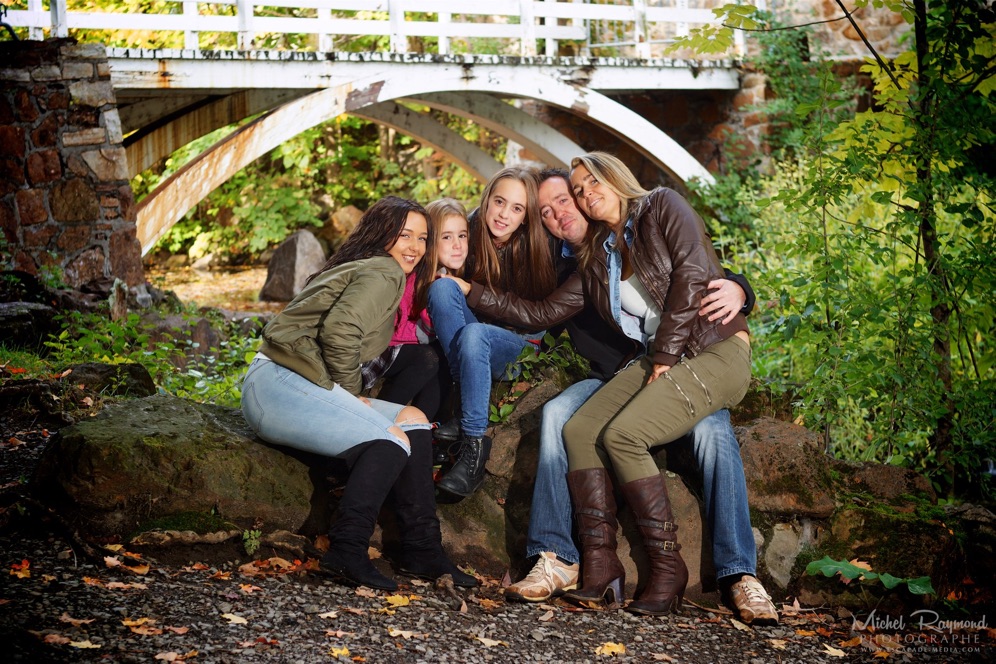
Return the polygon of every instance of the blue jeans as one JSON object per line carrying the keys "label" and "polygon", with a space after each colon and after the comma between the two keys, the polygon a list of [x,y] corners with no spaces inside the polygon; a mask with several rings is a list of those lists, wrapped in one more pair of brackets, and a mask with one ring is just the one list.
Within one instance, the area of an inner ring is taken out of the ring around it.
{"label": "blue jeans", "polygon": [[568,470],[568,460],[562,434],[563,427],[573,414],[604,383],[597,379],[588,379],[570,386],[543,406],[540,435],[539,457],[532,499],[526,547],[526,557],[534,557],[547,550],[572,563],[578,563],[580,558],[579,552],[572,538],[572,505],[566,478]]}
{"label": "blue jeans", "polygon": [[[745,477],[739,447],[730,423],[729,410],[720,410],[699,422],[691,432],[694,453],[702,474],[707,523],[712,533],[714,565],[718,579],[739,573],[756,574],[756,550],[750,520]],[[579,553],[572,539],[571,501],[566,479],[568,463],[562,435],[563,427],[573,414],[604,383],[596,379],[588,379],[570,387],[544,406],[542,419],[539,458],[533,494],[526,553],[531,558],[547,550],[574,564],[579,561]]]}
{"label": "blue jeans", "polygon": [[[315,384],[296,373],[262,356],[257,356],[250,364],[244,377],[241,400],[243,415],[248,425],[264,440],[270,443],[331,457],[341,456],[352,447],[368,441],[379,439],[393,441],[409,454],[409,446],[401,439],[387,430],[395,425],[395,419],[404,406],[374,399],[367,405],[338,385],[329,390]],[[430,425],[426,424],[397,424],[403,430],[428,429]]]}
{"label": "blue jeans", "polygon": [[476,438],[484,435],[488,425],[492,381],[506,376],[510,365],[514,364],[523,349],[528,345],[527,336],[496,326],[480,323],[467,305],[465,297],[455,282],[440,278],[429,287],[428,309],[435,331],[452,372],[454,381],[459,383],[461,400],[461,429],[466,436]]}

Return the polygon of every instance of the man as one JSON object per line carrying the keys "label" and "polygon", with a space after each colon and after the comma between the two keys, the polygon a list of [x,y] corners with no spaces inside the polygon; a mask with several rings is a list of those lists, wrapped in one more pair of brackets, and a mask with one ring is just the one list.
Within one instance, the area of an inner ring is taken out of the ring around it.
{"label": "man", "polygon": [[[565,324],[575,348],[591,365],[590,377],[569,387],[544,406],[541,427],[541,443],[527,539],[527,556],[538,558],[527,577],[506,589],[505,594],[509,600],[537,602],[577,587],[580,555],[572,537],[571,501],[566,478],[568,466],[562,433],[563,426],[578,408],[623,366],[643,352],[635,342],[619,333],[599,316],[592,307],[586,306]],[[723,599],[744,623],[770,624],[778,621],[777,610],[756,576],[756,553],[747,501],[746,485],[738,443],[731,428],[729,412],[723,409],[699,422],[691,433],[695,457],[702,472],[707,520],[713,534],[713,558]],[[542,172],[538,198],[541,218],[548,232],[563,243],[557,257],[558,279],[563,285],[575,271],[576,261],[570,248],[579,244],[586,234],[588,224],[571,195],[568,172],[552,168]],[[703,299],[700,314],[714,320],[721,317],[733,318],[742,308],[746,314],[753,308],[753,294],[744,278],[732,277],[737,281],[719,280],[709,283],[710,293]],[[467,304],[485,313],[500,316],[509,298],[487,292],[478,284],[472,284]]]}

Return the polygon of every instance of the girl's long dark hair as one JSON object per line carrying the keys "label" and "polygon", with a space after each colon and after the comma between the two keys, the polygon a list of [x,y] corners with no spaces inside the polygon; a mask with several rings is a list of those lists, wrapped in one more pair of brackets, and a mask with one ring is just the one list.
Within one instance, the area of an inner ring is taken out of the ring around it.
{"label": "girl's long dark hair", "polygon": [[[326,262],[321,269],[308,278],[308,283],[322,273],[339,265],[376,256],[389,256],[388,249],[395,244],[403,229],[409,213],[415,212],[423,216],[429,225],[429,215],[421,205],[413,201],[394,196],[387,196],[374,203],[361,217],[357,225],[339,248]],[[426,268],[427,262],[424,257],[415,268],[416,280],[427,280]],[[430,227],[426,249],[427,256],[435,250]]]}
{"label": "girl's long dark hair", "polygon": [[[535,170],[518,167],[507,167],[494,175],[486,186],[482,194],[477,223],[471,224],[471,242],[473,265],[473,280],[484,283],[489,289],[499,288],[530,300],[542,300],[556,288],[556,276],[553,263],[552,242],[541,222],[538,212],[538,176]],[[504,179],[513,179],[524,185],[527,196],[527,212],[523,223],[512,235],[501,252],[497,249],[487,226],[486,221],[491,196],[498,183]]]}

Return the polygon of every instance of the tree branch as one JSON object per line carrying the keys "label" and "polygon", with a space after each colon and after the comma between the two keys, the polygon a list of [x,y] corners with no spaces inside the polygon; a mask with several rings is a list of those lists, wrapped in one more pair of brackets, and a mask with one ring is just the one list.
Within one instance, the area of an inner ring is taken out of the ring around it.
{"label": "tree branch", "polygon": [[845,17],[857,33],[866,47],[879,65],[888,75],[897,89],[901,87],[891,68],[882,58],[874,47],[870,43],[867,38],[841,0],[834,0],[844,13]]}

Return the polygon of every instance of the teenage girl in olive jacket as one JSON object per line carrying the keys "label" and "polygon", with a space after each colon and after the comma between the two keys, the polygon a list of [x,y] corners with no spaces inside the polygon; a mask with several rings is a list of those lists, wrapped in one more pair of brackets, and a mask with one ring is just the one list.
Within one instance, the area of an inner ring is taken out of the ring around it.
{"label": "teenage girl in olive jacket", "polygon": [[330,546],[320,563],[323,570],[349,583],[396,591],[398,584],[379,573],[366,553],[382,503],[393,490],[403,549],[400,571],[428,579],[451,573],[457,586],[476,586],[476,579],[459,571],[443,551],[433,493],[431,436],[428,421],[419,409],[358,396],[362,386],[360,365],[384,352],[391,337],[407,274],[420,268],[429,245],[428,214],[417,203],[390,196],[374,204],[362,217],[353,233],[293,301],[264,328],[262,348],[247,370],[242,392],[242,410],[247,423],[262,439],[275,444],[346,460],[351,471],[329,534]]}

